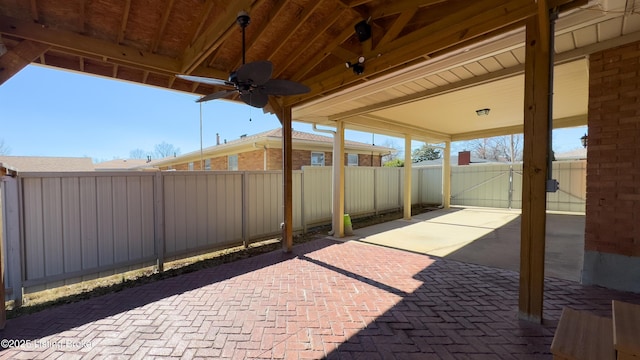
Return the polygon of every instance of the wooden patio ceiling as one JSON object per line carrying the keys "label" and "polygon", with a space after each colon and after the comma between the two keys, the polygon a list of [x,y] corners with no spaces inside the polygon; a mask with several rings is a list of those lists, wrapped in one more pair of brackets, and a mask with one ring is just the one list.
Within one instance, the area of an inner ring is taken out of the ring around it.
{"label": "wooden patio ceiling", "polygon": [[[285,106],[294,108],[294,119],[308,121],[338,119],[369,106],[361,91],[351,107],[329,103],[323,105],[323,99],[335,99],[336,94],[348,100],[350,90],[377,83],[376,92],[391,87],[392,74],[446,57],[449,53],[521,28],[527,19],[537,14],[538,6],[535,0],[488,0],[478,1],[456,0],[241,0],[234,1],[218,0],[112,0],[28,1],[0,0],[0,40],[7,50],[0,58],[0,84],[31,63],[203,95],[220,90],[214,86],[190,82],[176,78],[176,73],[225,78],[242,64],[241,29],[234,23],[238,12],[245,9],[251,16],[251,24],[247,29],[247,61],[270,60],[274,65],[273,77],[302,82],[312,89],[308,94],[276,99],[265,110]],[[372,27],[372,39],[360,43],[355,35],[354,24],[367,19]],[[419,93],[430,89],[423,80],[422,86],[406,85],[404,89],[390,89],[391,93],[405,102],[408,91]],[[587,0],[550,0],[549,5],[563,11],[587,4]],[[360,55],[365,57],[365,72],[359,76],[345,66],[346,61],[355,62]],[[295,112],[307,103],[326,110],[322,114]],[[403,128],[427,130],[423,127],[403,124],[401,119],[396,119]],[[388,104],[391,98],[373,97],[371,101]],[[376,106],[368,109],[380,111]]]}

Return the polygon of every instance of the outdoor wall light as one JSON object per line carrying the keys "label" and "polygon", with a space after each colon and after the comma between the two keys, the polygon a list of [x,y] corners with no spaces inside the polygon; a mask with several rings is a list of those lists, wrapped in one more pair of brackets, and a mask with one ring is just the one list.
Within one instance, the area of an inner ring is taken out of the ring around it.
{"label": "outdoor wall light", "polygon": [[357,23],[354,27],[356,36],[361,43],[371,38],[372,33],[371,29],[371,25],[369,23],[370,18],[367,20],[363,20]]}
{"label": "outdoor wall light", "polygon": [[489,114],[490,110],[489,108],[483,108],[485,109],[480,109],[476,110],[477,117],[478,116],[487,116]]}
{"label": "outdoor wall light", "polygon": [[346,68],[350,68],[353,69],[354,74],[359,75],[361,75],[364,71],[364,67],[365,57],[361,55],[358,59],[357,63],[353,64],[349,61],[348,60],[345,64]]}
{"label": "outdoor wall light", "polygon": [[588,143],[588,136],[586,133],[580,138],[582,146],[585,148],[587,147]]}

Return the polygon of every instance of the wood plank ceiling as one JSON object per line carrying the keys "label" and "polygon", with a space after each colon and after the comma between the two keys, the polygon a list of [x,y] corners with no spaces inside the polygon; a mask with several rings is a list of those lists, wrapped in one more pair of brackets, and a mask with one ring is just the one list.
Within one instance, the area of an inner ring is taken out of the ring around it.
{"label": "wood plank ceiling", "polygon": [[[224,79],[242,64],[241,30],[235,22],[238,11],[245,10],[251,15],[251,24],[247,29],[247,61],[270,60],[274,65],[273,77],[302,82],[311,88],[311,93],[279,99],[279,106],[293,106],[295,120],[329,124],[337,120],[349,120],[354,128],[372,126],[391,132],[389,123],[399,125],[400,133],[416,129],[419,138],[440,140],[451,139],[452,134],[471,134],[485,129],[461,126],[455,129],[433,130],[434,125],[418,119],[401,119],[392,113],[407,114],[416,110],[389,110],[396,106],[411,103],[441,94],[521,73],[524,52],[520,30],[526,20],[537,13],[536,0],[395,0],[108,0],[30,1],[0,0],[0,41],[8,50],[0,59],[0,84],[31,62],[53,67],[202,95],[221,90],[213,86],[176,79],[175,74],[189,74]],[[595,31],[600,39],[609,39],[635,33],[638,29],[634,22],[623,22],[630,17],[597,14],[596,18],[577,12],[572,21],[565,24],[557,38],[556,50],[567,53],[592,43],[590,32]],[[359,42],[354,31],[354,24],[370,18],[373,36],[369,41]],[[551,6],[563,12],[587,5],[587,0],[552,0]],[[359,76],[345,66],[346,61],[355,62],[360,55],[365,57],[365,72]],[[598,25],[603,20],[610,21],[609,25],[590,30],[584,24]],[[450,103],[428,105],[443,107]],[[513,126],[507,123],[489,126]]]}

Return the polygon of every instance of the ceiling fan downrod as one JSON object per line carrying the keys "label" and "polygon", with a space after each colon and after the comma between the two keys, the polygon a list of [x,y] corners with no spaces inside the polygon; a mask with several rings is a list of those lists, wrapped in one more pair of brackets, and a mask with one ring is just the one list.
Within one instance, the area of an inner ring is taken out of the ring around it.
{"label": "ceiling fan downrod", "polygon": [[250,17],[247,12],[241,10],[238,14],[236,21],[238,24],[242,29],[242,64],[244,65],[246,61],[245,56],[245,31],[246,27],[250,24]]}

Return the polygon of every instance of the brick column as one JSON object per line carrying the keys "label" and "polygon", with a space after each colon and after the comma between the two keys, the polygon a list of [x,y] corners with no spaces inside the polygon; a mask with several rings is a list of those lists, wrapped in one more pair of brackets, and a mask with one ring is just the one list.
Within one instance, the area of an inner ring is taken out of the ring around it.
{"label": "brick column", "polygon": [[582,281],[586,284],[595,284],[617,289],[640,292],[640,43],[634,43],[590,55],[590,68],[587,163],[587,186],[585,252]]}

